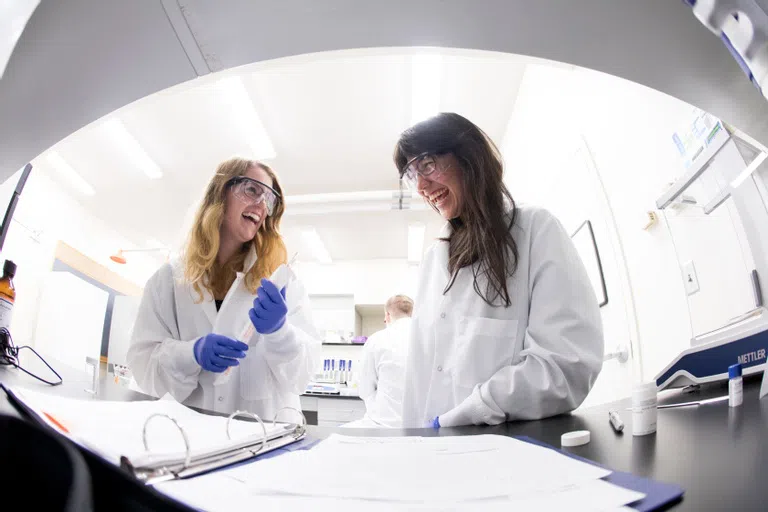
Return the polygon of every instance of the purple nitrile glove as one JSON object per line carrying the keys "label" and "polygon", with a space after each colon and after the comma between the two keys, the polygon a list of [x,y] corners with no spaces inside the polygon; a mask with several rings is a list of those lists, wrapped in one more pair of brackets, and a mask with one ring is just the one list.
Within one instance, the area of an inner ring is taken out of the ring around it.
{"label": "purple nitrile glove", "polygon": [[217,334],[211,333],[201,338],[195,342],[193,349],[194,356],[197,363],[205,370],[218,373],[225,371],[228,367],[240,365],[238,359],[244,358],[248,349],[248,345],[239,341]]}
{"label": "purple nitrile glove", "polygon": [[267,279],[261,279],[261,285],[257,291],[257,297],[253,303],[253,308],[249,310],[249,316],[257,332],[264,334],[269,334],[277,331],[284,325],[286,318],[288,309],[285,300],[285,288],[278,290],[275,284]]}

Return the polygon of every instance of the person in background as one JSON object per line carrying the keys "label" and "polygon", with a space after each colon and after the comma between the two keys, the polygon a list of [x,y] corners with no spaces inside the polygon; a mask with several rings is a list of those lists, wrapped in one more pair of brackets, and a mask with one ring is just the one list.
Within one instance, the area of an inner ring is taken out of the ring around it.
{"label": "person in background", "polygon": [[[278,228],[284,209],[282,190],[275,173],[266,164],[238,158],[221,163],[208,185],[181,259],[164,265],[147,281],[126,358],[140,388],[158,396],[168,393],[184,404],[218,412],[250,411],[269,421],[283,406],[300,409],[299,396],[309,382],[319,354],[320,342],[312,323],[308,298],[302,284],[294,278],[281,290],[267,278],[286,260],[287,252]],[[255,331],[250,339],[237,341],[249,321]]]}
{"label": "person in background", "polygon": [[359,380],[359,392],[366,405],[366,413],[363,419],[345,425],[345,427],[400,427],[402,420],[402,402],[405,366],[407,355],[413,305],[413,300],[406,295],[396,295],[387,300],[385,307],[385,329],[375,333],[367,340],[363,349],[362,371]]}
{"label": "person in background", "polygon": [[447,222],[440,237],[422,259],[415,300],[403,403],[403,427],[497,424],[517,419],[538,419],[571,411],[580,405],[589,392],[602,367],[604,341],[598,303],[585,268],[567,232],[554,216],[542,208],[517,206],[503,180],[503,162],[495,145],[481,129],[457,113],[441,113],[404,131],[396,145],[393,158],[402,181],[419,193]]}

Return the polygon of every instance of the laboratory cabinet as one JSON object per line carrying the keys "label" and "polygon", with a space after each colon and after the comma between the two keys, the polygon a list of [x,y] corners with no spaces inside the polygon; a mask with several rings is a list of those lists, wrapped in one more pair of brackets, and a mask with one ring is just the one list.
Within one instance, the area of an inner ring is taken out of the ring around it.
{"label": "laboratory cabinet", "polygon": [[305,415],[309,424],[328,427],[334,427],[363,418],[366,410],[363,400],[357,397],[333,396],[314,396],[302,395],[300,398],[302,411]]}

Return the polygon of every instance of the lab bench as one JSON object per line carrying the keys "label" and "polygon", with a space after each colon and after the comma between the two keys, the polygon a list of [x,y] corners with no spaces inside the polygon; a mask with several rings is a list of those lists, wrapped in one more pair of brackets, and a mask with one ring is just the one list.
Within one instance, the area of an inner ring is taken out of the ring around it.
{"label": "lab bench", "polygon": [[356,396],[332,395],[317,395],[300,395],[301,408],[307,420],[307,424],[323,427],[335,427],[353,421],[360,419],[364,416],[366,409],[363,400]]}
{"label": "lab bench", "polygon": [[[626,409],[631,405],[628,399],[538,421],[521,421],[492,426],[474,426],[434,429],[342,429],[324,425],[354,420],[364,409],[362,399],[341,396],[302,396],[302,408],[316,408],[320,425],[308,427],[309,435],[315,438],[324,438],[334,433],[369,436],[439,436],[493,434],[514,437],[522,435],[559,448],[562,433],[577,430],[590,430],[592,440],[585,445],[564,450],[603,465],[608,468],[679,485],[686,491],[682,501],[671,506],[671,510],[766,510],[766,476],[768,472],[768,398],[759,400],[760,375],[744,378],[744,399],[742,407],[729,408],[727,402],[659,410],[657,434],[632,437],[632,416]],[[55,387],[46,386],[14,369],[0,366],[0,383],[9,386],[20,386],[71,398],[133,401],[155,399],[116,384],[102,376],[96,397],[84,391],[91,379],[54,364],[64,378],[63,384]],[[98,477],[100,487],[125,488],[126,476],[116,467],[96,457],[84,453],[90,472]],[[660,404],[701,400],[727,394],[727,384],[713,384],[694,394],[683,394],[678,391],[659,399]],[[609,424],[609,410],[617,410],[626,425],[623,433],[616,433]],[[5,394],[0,391],[0,414],[20,415],[9,403]],[[113,497],[96,494],[96,505],[113,505]],[[175,508],[163,507],[164,510],[181,510],[181,505]]]}

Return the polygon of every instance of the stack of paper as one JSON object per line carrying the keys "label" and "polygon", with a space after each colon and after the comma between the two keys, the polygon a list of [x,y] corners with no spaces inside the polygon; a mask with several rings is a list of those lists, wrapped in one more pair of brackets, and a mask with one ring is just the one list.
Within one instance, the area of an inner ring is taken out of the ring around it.
{"label": "stack of paper", "polygon": [[[187,479],[160,483],[158,489],[194,507],[206,510],[290,510],[378,512],[397,510],[437,511],[512,510],[614,510],[643,498],[643,494],[627,490],[604,481],[611,471],[576,460],[554,450],[507,437],[491,435],[452,437],[360,437],[333,435],[310,450],[290,452]],[[231,445],[226,432],[227,418],[199,414],[172,400],[137,402],[119,402],[68,399],[25,390],[12,391],[48,423],[116,464],[123,455],[133,460],[184,457],[184,441],[174,423],[164,418],[154,419],[147,429],[148,453],[144,448],[142,433],[145,422],[152,414],[165,414],[174,418],[185,430],[193,456]],[[232,437],[236,440],[262,436],[261,425],[252,422],[232,421]],[[268,435],[286,429],[286,425],[268,425]]]}
{"label": "stack of paper", "polygon": [[[194,411],[171,399],[165,400],[128,402],[69,399],[28,390],[14,389],[14,393],[43,420],[83,446],[88,448],[113,463],[118,464],[121,456],[126,456],[135,464],[157,459],[183,459],[185,455],[184,439],[178,428],[168,418],[154,418],[147,427],[147,443],[150,450],[145,450],[142,436],[145,422],[154,414],[164,414],[174,418],[184,430],[188,439],[192,456],[221,449],[234,444],[227,436],[226,428],[227,418],[202,414]],[[259,423],[233,420],[230,427],[231,439],[239,441],[251,436],[261,438],[264,433]],[[272,426],[271,422],[265,422],[268,436],[277,431],[285,429],[285,425]]]}
{"label": "stack of paper", "polygon": [[491,435],[435,438],[407,437],[374,438],[333,435],[311,450],[293,452],[186,481],[163,483],[158,488],[184,502],[204,510],[282,510],[294,509],[335,510],[377,511],[382,510],[560,510],[613,510],[643,498],[643,494],[620,488],[602,480],[610,471],[573,459],[555,451],[511,438]]}

